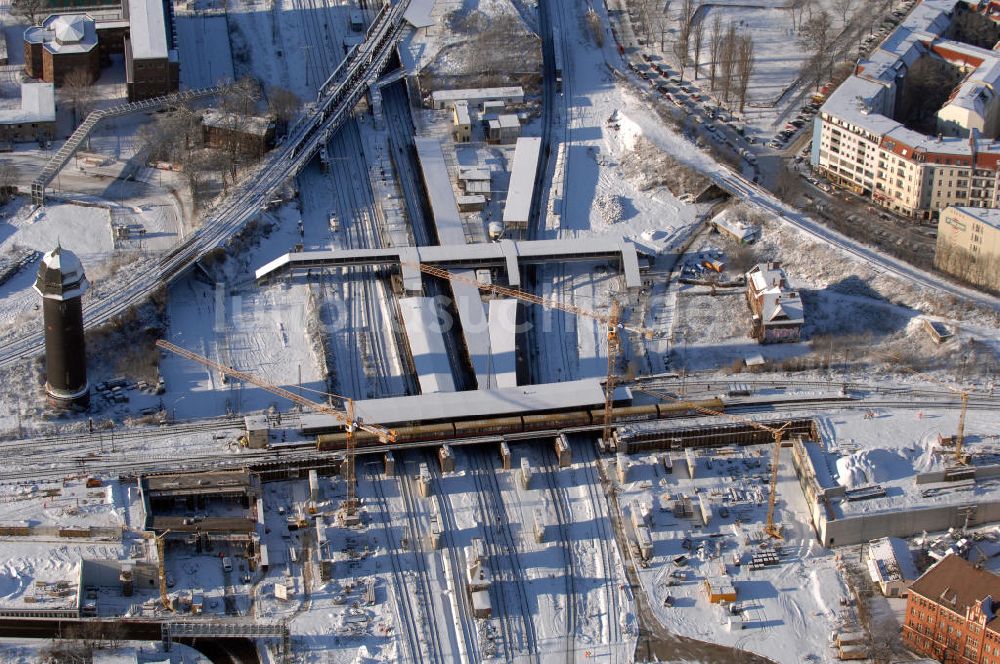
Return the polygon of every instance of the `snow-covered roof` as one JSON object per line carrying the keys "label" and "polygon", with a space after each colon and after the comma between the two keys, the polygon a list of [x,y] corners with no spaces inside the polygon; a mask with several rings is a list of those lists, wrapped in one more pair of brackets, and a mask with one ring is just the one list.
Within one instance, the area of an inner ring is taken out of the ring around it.
{"label": "snow-covered roof", "polygon": [[405,263],[427,263],[445,266],[481,267],[489,265],[499,265],[506,269],[509,283],[514,286],[520,285],[519,268],[521,263],[580,260],[602,260],[617,257],[621,260],[627,288],[641,288],[637,247],[629,238],[580,237],[563,239],[514,242],[506,239],[496,242],[442,246],[410,247],[302,252],[286,254],[275,259],[255,271],[256,279],[262,279],[284,270],[305,270],[322,267],[371,265],[401,263],[404,280],[416,281],[408,290],[419,290],[420,274],[419,269]]}
{"label": "snow-covered roof", "polygon": [[891,581],[911,582],[919,576],[911,554],[904,540],[893,537],[888,537],[869,542],[867,553],[869,561],[869,569],[874,581],[883,583]]}
{"label": "snow-covered roof", "polygon": [[82,264],[78,257],[70,250],[58,246],[44,254],[40,263],[34,289],[44,297],[50,299],[63,300],[78,297],[87,290],[89,283],[86,278]]}
{"label": "snow-covered roof", "polygon": [[94,20],[88,14],[54,14],[47,17],[40,26],[33,26],[26,29],[24,33],[24,40],[29,43],[41,43],[45,49],[53,53],[60,54],[86,53],[90,51],[97,45],[98,41]]}
{"label": "snow-covered roof", "polygon": [[994,208],[985,208],[958,206],[952,206],[943,211],[942,215],[946,214],[949,210],[953,210],[973,218],[978,221],[995,229],[1000,230],[1000,209]]}
{"label": "snow-covered roof", "polygon": [[459,168],[459,179],[466,181],[484,181],[489,182],[491,179],[491,172],[488,168],[476,167]]}
{"label": "snow-covered roof", "polygon": [[779,288],[786,283],[786,279],[785,274],[779,263],[761,263],[756,265],[748,272],[746,276],[754,291],[759,293],[772,288]]}
{"label": "snow-covered roof", "polygon": [[429,27],[437,22],[431,16],[431,15],[437,0],[410,0],[408,8],[403,14],[403,18],[415,28],[422,28]]}
{"label": "snow-covered roof", "polygon": [[804,323],[804,312],[802,302],[797,292],[789,291],[783,291],[779,289],[770,289],[762,294],[761,318],[766,323],[777,323],[800,324]]}
{"label": "snow-covered roof", "polygon": [[435,138],[415,138],[414,142],[420,163],[424,183],[427,190],[439,244],[444,245],[460,245],[465,244],[464,228],[457,205],[439,140]]}
{"label": "snow-covered roof", "polygon": [[[604,404],[603,380],[595,378],[572,381],[487,390],[436,393],[358,401],[354,403],[356,415],[369,424],[396,425],[411,422],[464,419],[490,416],[511,415],[523,413],[558,411],[577,408],[593,408]],[[304,433],[336,429],[343,426],[332,416],[317,414],[303,414],[300,419]],[[620,386],[615,389],[615,400],[631,402],[631,391],[626,387]]]}
{"label": "snow-covered roof", "polygon": [[130,40],[133,58],[141,59],[168,58],[169,48],[167,42],[166,19],[162,0],[127,0],[127,12],[130,25]]}
{"label": "snow-covered roof", "polygon": [[492,370],[495,380],[496,386],[502,388],[517,387],[516,338],[518,301],[514,299],[495,299],[489,301],[489,332]]}
{"label": "snow-covered roof", "polygon": [[526,224],[529,219],[529,215],[534,194],[535,179],[541,145],[541,137],[520,137],[516,143],[509,187],[503,215],[503,220],[506,225],[515,224]]}
{"label": "snow-covered roof", "polygon": [[[434,298],[421,297],[399,298],[400,311],[422,394],[455,391],[455,386],[445,342],[442,321],[439,317]],[[356,407],[356,412],[367,421],[369,420]]]}
{"label": "snow-covered roof", "polygon": [[454,106],[456,117],[456,124],[466,125],[471,124],[471,121],[468,102],[463,101],[456,101]]}
{"label": "snow-covered roof", "polygon": [[21,91],[20,106],[11,108],[0,108],[0,125],[6,125],[31,123],[54,122],[56,118],[54,85],[50,83],[29,81],[21,83]]}
{"label": "snow-covered roof", "polygon": [[510,86],[506,87],[439,90],[434,91],[431,95],[434,105],[438,106],[459,100],[464,100],[468,102],[494,99],[501,100],[510,99],[519,101],[524,99],[524,90],[519,86]]}

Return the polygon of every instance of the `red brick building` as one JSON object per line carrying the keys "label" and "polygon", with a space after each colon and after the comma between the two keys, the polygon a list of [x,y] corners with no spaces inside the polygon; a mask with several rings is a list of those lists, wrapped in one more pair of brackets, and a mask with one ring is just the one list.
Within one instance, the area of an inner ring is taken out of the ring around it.
{"label": "red brick building", "polygon": [[1000,617],[996,612],[1000,607],[1000,576],[977,568],[959,556],[949,555],[932,567],[910,586],[902,634],[903,643],[913,651],[936,659],[947,664],[1000,664]]}

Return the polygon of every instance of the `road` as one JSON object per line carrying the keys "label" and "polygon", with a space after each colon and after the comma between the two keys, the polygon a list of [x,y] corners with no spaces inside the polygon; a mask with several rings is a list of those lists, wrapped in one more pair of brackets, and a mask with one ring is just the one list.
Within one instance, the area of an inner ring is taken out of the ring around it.
{"label": "road", "polygon": [[[172,250],[155,259],[147,271],[122,271],[114,277],[115,298],[91,299],[85,302],[84,317],[87,328],[99,326],[136,306],[184,272],[211,250],[223,246],[249,222],[266,209],[277,192],[294,178],[349,117],[355,105],[385,68],[404,29],[403,14],[410,0],[401,0],[398,4],[385,6],[367,32],[364,43],[352,50],[321,87],[316,101],[308,112],[291,129],[281,144],[273,150],[234,187],[210,209],[201,228],[187,237]],[[37,354],[42,350],[43,338],[41,330],[33,330],[5,345],[0,351],[0,368],[8,367],[20,360]]]}

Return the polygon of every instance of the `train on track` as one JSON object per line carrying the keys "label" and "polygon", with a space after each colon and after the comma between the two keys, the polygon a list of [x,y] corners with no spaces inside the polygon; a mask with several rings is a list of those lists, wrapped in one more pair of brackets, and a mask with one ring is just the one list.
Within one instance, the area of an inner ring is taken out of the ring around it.
{"label": "train on track", "polygon": [[[577,409],[543,414],[529,414],[425,424],[416,423],[392,427],[396,434],[396,444],[441,441],[456,439],[498,436],[536,431],[545,431],[602,425],[604,420],[604,409]],[[614,423],[697,416],[700,408],[723,412],[725,408],[722,398],[711,398],[698,401],[679,403],[666,403],[618,407],[614,411]],[[340,432],[317,435],[317,446],[319,450],[336,450],[346,448],[346,433]],[[380,445],[377,436],[362,430],[354,432],[357,447]]]}

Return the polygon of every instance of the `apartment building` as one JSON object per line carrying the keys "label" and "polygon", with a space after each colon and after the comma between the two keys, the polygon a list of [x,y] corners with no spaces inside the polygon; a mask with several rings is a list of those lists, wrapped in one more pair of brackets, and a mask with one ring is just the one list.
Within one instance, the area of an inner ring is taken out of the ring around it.
{"label": "apartment building", "polygon": [[994,601],[994,597],[1000,598],[1000,577],[990,572],[979,569],[959,556],[950,554],[930,568],[910,586],[901,637],[904,644],[914,652],[931,657],[945,664],[1000,664],[1000,621],[996,612],[1000,607],[1000,600]]}
{"label": "apartment building", "polygon": [[935,266],[939,269],[979,286],[1000,290],[1000,209],[983,209],[975,207],[948,207],[940,214],[935,255]]}
{"label": "apartment building", "polygon": [[[921,219],[933,219],[948,206],[1000,207],[1000,142],[994,140],[1000,129],[1000,56],[996,52],[944,39],[958,2],[954,0],[924,0],[867,59],[859,61],[853,74],[825,102],[815,123],[811,164],[835,184],[868,197],[876,204],[906,216]],[[905,76],[914,63],[925,57],[938,57],[962,70],[964,77],[937,115],[937,134],[924,135],[893,119]]]}

